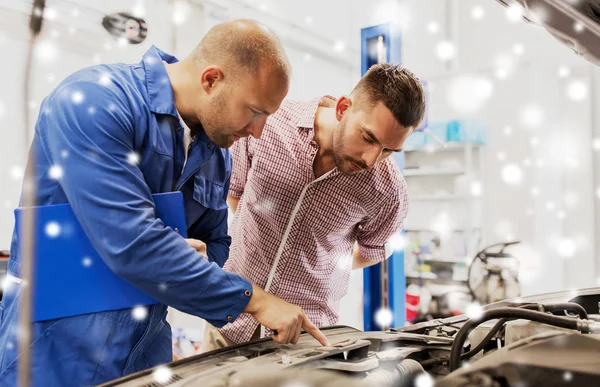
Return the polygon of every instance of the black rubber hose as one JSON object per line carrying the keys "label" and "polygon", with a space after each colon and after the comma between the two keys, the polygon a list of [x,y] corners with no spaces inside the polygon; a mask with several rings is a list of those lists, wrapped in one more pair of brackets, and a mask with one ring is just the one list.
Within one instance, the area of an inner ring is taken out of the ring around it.
{"label": "black rubber hose", "polygon": [[[574,303],[560,303],[558,304],[529,304],[521,306],[518,308],[533,310],[543,309],[543,311],[552,312],[563,310],[574,312],[578,314],[580,319],[587,319],[588,317],[586,310],[581,305]],[[490,330],[481,342],[474,348],[460,356],[461,360],[469,359],[481,351],[493,338],[502,328],[502,326],[511,319],[500,319]]]}
{"label": "black rubber hose", "polygon": [[519,308],[499,308],[482,312],[482,317],[474,320],[467,320],[455,337],[451,348],[449,368],[451,372],[459,368],[461,353],[465,342],[471,330],[483,322],[498,318],[517,319],[524,319],[537,322],[559,327],[576,330],[578,329],[578,319],[556,316],[541,312]]}
{"label": "black rubber hose", "polygon": [[424,368],[430,368],[437,365],[445,363],[449,361],[449,357],[447,356],[443,356],[441,357],[437,357],[425,360],[420,362],[421,366]]}
{"label": "black rubber hose", "polygon": [[510,319],[503,318],[498,321],[490,330],[486,336],[480,341],[476,347],[465,353],[460,355],[460,359],[463,360],[468,359],[474,356],[482,350],[493,338],[502,328],[503,326]]}
{"label": "black rubber hose", "polygon": [[545,304],[542,305],[545,311],[555,312],[564,310],[578,314],[581,319],[587,319],[588,317],[587,311],[580,305],[572,302],[570,303]]}

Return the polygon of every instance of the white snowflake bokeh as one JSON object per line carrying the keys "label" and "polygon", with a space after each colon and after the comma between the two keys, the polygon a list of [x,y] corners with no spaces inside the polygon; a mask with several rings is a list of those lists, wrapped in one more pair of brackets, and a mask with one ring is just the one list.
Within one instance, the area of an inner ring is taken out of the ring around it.
{"label": "white snowflake bokeh", "polygon": [[558,243],[557,250],[559,254],[560,255],[565,258],[571,258],[575,255],[577,248],[575,241],[569,238],[562,238]]}
{"label": "white snowflake bokeh", "polygon": [[505,161],[506,159],[506,154],[503,152],[498,152],[497,157],[498,160],[501,161]]}
{"label": "white snowflake bokeh", "polygon": [[144,17],[146,12],[143,1],[141,0],[136,0],[132,8],[132,14],[137,17]]}
{"label": "white snowflake bokeh", "polygon": [[160,383],[168,383],[172,378],[172,373],[171,369],[165,366],[158,366],[152,373],[153,378],[155,382]]}
{"label": "white snowflake bokeh", "polygon": [[513,46],[513,53],[518,56],[520,56],[524,54],[525,50],[524,44],[518,43]]}
{"label": "white snowflake bokeh", "polygon": [[568,77],[570,74],[570,69],[566,66],[560,66],[558,70],[558,73],[559,77],[564,78]]}
{"label": "white snowflake bokeh", "polygon": [[513,5],[508,8],[505,10],[506,17],[510,22],[515,23],[516,23],[522,20],[523,10],[520,6],[514,5]]}
{"label": "white snowflake bokeh", "polygon": [[346,46],[345,42],[341,41],[336,41],[332,48],[334,52],[339,53],[343,52],[345,50]]}
{"label": "white snowflake bokeh", "polygon": [[479,181],[472,181],[470,185],[470,192],[472,196],[477,197],[481,196],[483,191],[482,183]]}
{"label": "white snowflake bokeh", "polygon": [[505,79],[508,77],[509,73],[508,69],[500,67],[495,70],[495,74],[498,79]]}
{"label": "white snowflake bokeh", "polygon": [[133,308],[131,313],[133,318],[138,321],[142,321],[146,319],[148,315],[148,311],[146,307],[144,306],[137,306]]}
{"label": "white snowflake bokeh", "polygon": [[468,114],[473,113],[481,109],[493,94],[494,86],[492,82],[486,77],[475,75],[464,75],[452,79],[447,89],[446,98],[447,103],[459,114]]}
{"label": "white snowflake bokeh", "polygon": [[414,381],[414,387],[433,387],[435,386],[435,382],[433,378],[427,373],[422,373],[418,375],[417,376]]}
{"label": "white snowflake bokeh", "polygon": [[516,164],[507,164],[502,168],[501,175],[504,182],[510,185],[519,185],[523,179],[523,173],[520,167]]}
{"label": "white snowflake bokeh", "polygon": [[400,251],[404,250],[404,249],[406,245],[406,240],[403,234],[399,232],[398,232],[392,236],[386,244],[390,246],[388,247],[394,252]]}
{"label": "white snowflake bokeh", "polygon": [[59,236],[61,232],[61,228],[60,224],[54,221],[53,221],[46,223],[44,230],[45,230],[45,234],[50,238],[55,238]]}
{"label": "white snowflake bokeh", "polygon": [[76,91],[72,93],[71,97],[71,101],[75,104],[81,104],[84,100],[85,99],[84,94],[80,91]]}
{"label": "white snowflake bokeh", "polygon": [[446,40],[441,40],[435,47],[435,52],[437,57],[443,61],[447,61],[451,59],[455,56],[456,52],[455,46],[454,46],[453,42]]}
{"label": "white snowflake bokeh", "polygon": [[61,165],[52,165],[49,170],[49,177],[52,179],[56,180],[60,180],[64,175],[64,171]]}
{"label": "white snowflake bokeh", "polygon": [[514,56],[510,54],[505,52],[501,52],[496,55],[493,60],[494,66],[496,70],[496,76],[500,79],[506,79],[510,75],[515,72],[516,64]]}
{"label": "white snowflake bokeh", "polygon": [[582,101],[586,99],[588,95],[588,86],[584,81],[580,80],[571,80],[567,86],[567,94],[568,98],[572,100],[577,102]]}
{"label": "white snowflake bokeh", "polygon": [[437,22],[433,21],[427,24],[427,27],[428,31],[432,34],[436,34],[438,31],[439,33],[439,25]]}
{"label": "white snowflake bokeh", "polygon": [[103,73],[100,77],[98,81],[99,84],[103,86],[107,86],[110,85],[112,80],[110,74],[107,73]]}
{"label": "white snowflake bokeh", "polygon": [[513,130],[511,126],[506,126],[504,129],[504,134],[508,136],[510,136],[512,134]]}
{"label": "white snowflake bokeh", "polygon": [[58,17],[58,13],[55,9],[50,7],[46,7],[43,12],[44,19],[46,19],[52,21],[56,20]]}
{"label": "white snowflake bokeh", "polygon": [[523,124],[530,129],[538,128],[542,123],[544,119],[544,113],[542,109],[537,105],[529,105],[522,110],[521,115],[521,119]]}
{"label": "white snowflake bokeh", "polygon": [[42,40],[36,44],[34,53],[37,59],[42,63],[46,64],[51,63],[55,61],[58,55],[58,50],[55,43],[52,41],[46,40]]}
{"label": "white snowflake bokeh", "polygon": [[534,188],[533,186],[530,192],[533,197],[534,195],[534,197],[539,195],[540,193],[540,191],[538,187],[534,186]]}
{"label": "white snowflake bokeh", "polygon": [[483,314],[483,309],[482,307],[479,303],[475,302],[474,302],[467,304],[466,313],[470,320],[471,319],[477,320],[481,318]]}
{"label": "white snowflake bokeh", "polygon": [[87,268],[92,266],[93,262],[93,261],[89,256],[88,258],[87,256],[82,259],[82,265]]}
{"label": "white snowflake bokeh", "polygon": [[11,169],[10,174],[12,179],[17,180],[17,181],[23,179],[24,175],[24,168],[20,166],[13,166]]}
{"label": "white snowflake bokeh", "polygon": [[563,380],[566,382],[571,382],[573,378],[573,374],[571,372],[567,371],[563,373]]}
{"label": "white snowflake bokeh", "polygon": [[473,20],[481,20],[485,15],[485,11],[482,6],[476,5],[478,6],[474,6],[471,10],[471,16]]}
{"label": "white snowflake bokeh", "polygon": [[189,13],[189,7],[187,3],[181,0],[179,0],[174,2],[173,8],[172,21],[176,26],[180,26],[184,24],[187,20],[187,16]]}
{"label": "white snowflake bokeh", "polygon": [[133,151],[134,152],[129,153],[127,157],[129,164],[134,165],[138,165],[140,161],[140,156],[137,152]]}
{"label": "white snowflake bokeh", "polygon": [[552,201],[548,201],[545,206],[548,211],[554,211],[556,208],[556,204]]}
{"label": "white snowflake bokeh", "polygon": [[117,40],[117,45],[121,48],[123,48],[127,46],[128,45],[128,41],[127,38],[123,37],[122,37]]}
{"label": "white snowflake bokeh", "polygon": [[585,29],[585,28],[584,24],[578,21],[574,23],[573,28],[575,32],[580,33],[584,31]]}
{"label": "white snowflake bokeh", "polygon": [[537,158],[535,164],[536,162],[536,167],[539,168],[543,168],[545,165],[545,163],[543,159],[539,158]]}
{"label": "white snowflake bokeh", "polygon": [[382,328],[389,327],[391,324],[393,320],[393,315],[391,310],[387,308],[381,308],[376,311],[375,316],[375,321],[378,326]]}

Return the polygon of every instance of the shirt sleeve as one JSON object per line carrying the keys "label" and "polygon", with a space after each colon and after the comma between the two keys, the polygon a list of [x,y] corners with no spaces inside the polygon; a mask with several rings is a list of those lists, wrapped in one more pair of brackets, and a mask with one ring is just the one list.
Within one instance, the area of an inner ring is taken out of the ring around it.
{"label": "shirt sleeve", "polygon": [[250,148],[251,146],[249,137],[246,137],[239,140],[230,148],[232,154],[233,162],[231,180],[229,191],[229,195],[235,198],[240,198],[243,194],[245,185],[247,181],[247,177],[252,163],[252,153]]}
{"label": "shirt sleeve", "polygon": [[[139,167],[133,161],[136,118],[148,114],[137,110],[136,104],[121,89],[113,90],[96,82],[69,82],[59,87],[44,103],[41,110],[49,113],[41,115],[35,127],[40,138],[44,152],[51,164],[61,162],[59,155],[66,151],[69,156],[62,166],[63,175],[59,182],[73,211],[93,245],[108,267],[115,273],[160,302],[205,319],[219,327],[234,320],[243,311],[251,297],[252,286],[247,280],[221,269],[217,264],[208,262],[172,230],[156,217],[151,192]],[[71,97],[74,93],[80,93],[75,103]]]}
{"label": "shirt sleeve", "polygon": [[384,201],[378,211],[372,216],[365,219],[358,225],[357,236],[358,247],[360,256],[366,260],[371,261],[382,261],[388,258],[390,254],[386,250],[386,244],[402,227],[408,211],[408,199],[406,183],[402,178],[400,186],[394,197],[389,200]]}

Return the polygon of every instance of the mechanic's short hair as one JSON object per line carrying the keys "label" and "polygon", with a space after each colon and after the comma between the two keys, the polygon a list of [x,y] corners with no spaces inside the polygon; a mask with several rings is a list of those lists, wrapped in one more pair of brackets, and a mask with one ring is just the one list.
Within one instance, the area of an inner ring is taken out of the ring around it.
{"label": "mechanic's short hair", "polygon": [[381,101],[392,113],[398,123],[404,127],[415,129],[424,117],[426,101],[425,92],[418,78],[410,71],[398,65],[386,64],[378,64],[372,66],[365,74],[354,88],[351,95],[354,97],[357,110],[364,110],[372,108]]}
{"label": "mechanic's short hair", "polygon": [[278,71],[288,79],[291,75],[291,66],[281,42],[275,33],[263,24],[252,20],[244,19],[239,19],[213,26],[205,35],[192,54],[197,62],[201,62],[213,64],[229,64],[231,68],[254,74],[263,66],[270,66],[272,71]]}

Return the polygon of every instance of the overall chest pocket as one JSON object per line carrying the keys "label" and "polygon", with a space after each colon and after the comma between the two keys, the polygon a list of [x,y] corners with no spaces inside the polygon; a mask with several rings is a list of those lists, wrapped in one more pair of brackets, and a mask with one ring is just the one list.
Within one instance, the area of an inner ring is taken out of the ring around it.
{"label": "overall chest pocket", "polygon": [[228,190],[223,184],[212,182],[199,172],[194,178],[194,184],[193,199],[204,207],[215,210],[221,210],[229,208],[226,201]]}

